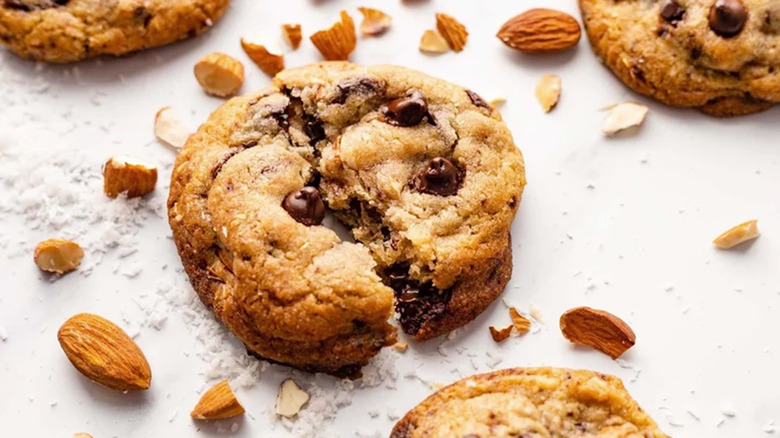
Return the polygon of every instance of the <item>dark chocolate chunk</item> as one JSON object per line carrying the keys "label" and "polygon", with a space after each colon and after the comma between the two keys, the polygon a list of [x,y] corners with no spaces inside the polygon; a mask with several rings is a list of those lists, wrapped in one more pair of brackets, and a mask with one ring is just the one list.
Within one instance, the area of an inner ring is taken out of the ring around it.
{"label": "dark chocolate chunk", "polygon": [[332,102],[336,104],[344,104],[350,95],[367,95],[375,92],[381,88],[381,84],[372,79],[366,78],[360,78],[358,79],[351,79],[337,85],[339,90],[339,94]]}
{"label": "dark chocolate chunk", "polygon": [[400,316],[399,322],[404,331],[411,335],[417,334],[425,323],[439,318],[446,313],[451,296],[451,290],[440,291],[430,282],[423,284],[409,277],[408,273],[409,265],[403,263],[392,266],[385,271],[383,277],[386,284],[393,289],[396,299],[395,307]]}
{"label": "dark chocolate chunk", "polygon": [[416,183],[418,190],[424,193],[441,196],[450,196],[456,194],[459,188],[459,172],[457,167],[444,157],[436,157],[431,160],[427,167],[417,179]]}
{"label": "dark chocolate chunk", "polygon": [[725,38],[730,38],[739,34],[745,26],[747,19],[747,11],[739,0],[717,0],[710,10],[709,19],[710,28],[718,35]]}
{"label": "dark chocolate chunk", "polygon": [[479,95],[475,92],[470,90],[466,90],[467,95],[475,106],[483,108],[488,110],[492,112],[493,110],[492,106]]}
{"label": "dark chocolate chunk", "polygon": [[285,210],[298,222],[307,226],[320,225],[324,218],[325,208],[318,189],[314,187],[306,187],[290,193],[285,197],[282,205]]}
{"label": "dark chocolate chunk", "polygon": [[668,22],[674,24],[682,20],[685,14],[685,10],[674,0],[666,0],[661,4],[660,14],[663,19]]}
{"label": "dark chocolate chunk", "polygon": [[311,116],[306,116],[304,122],[304,133],[309,137],[310,145],[314,145],[318,142],[326,138],[326,134],[323,125],[321,121]]}
{"label": "dark chocolate chunk", "polygon": [[414,91],[408,96],[396,99],[383,106],[380,111],[386,118],[389,123],[404,127],[416,126],[425,118],[428,113],[427,101],[424,95],[418,91]]}

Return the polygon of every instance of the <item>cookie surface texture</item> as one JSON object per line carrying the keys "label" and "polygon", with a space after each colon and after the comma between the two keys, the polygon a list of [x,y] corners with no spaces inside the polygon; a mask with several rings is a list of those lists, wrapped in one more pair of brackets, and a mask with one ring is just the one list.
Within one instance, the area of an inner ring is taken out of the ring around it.
{"label": "cookie surface texture", "polygon": [[[524,161],[499,113],[473,92],[414,71],[394,66],[365,67],[343,62],[326,62],[283,71],[266,90],[230,100],[213,113],[182,149],[174,166],[168,207],[173,236],[191,282],[205,304],[258,356],[307,370],[351,375],[385,346],[395,343],[397,330],[388,321],[397,311],[402,329],[419,340],[437,336],[469,322],[495,300],[509,279],[512,267],[509,231],[525,186]],[[342,241],[333,230],[321,225],[327,207],[352,233],[356,242]]]}
{"label": "cookie surface texture", "polygon": [[708,114],[721,117],[742,115],[765,110],[780,101],[780,0],[579,0],[583,19],[592,46],[608,67],[624,82],[636,91],[673,106],[698,108]]}
{"label": "cookie surface texture", "polygon": [[208,29],[223,13],[228,6],[229,0],[0,0],[0,42],[21,56],[41,61],[65,63],[102,55],[121,55],[147,48],[156,47],[199,34]]}
{"label": "cookie surface texture", "polygon": [[442,389],[429,397],[410,411],[393,429],[390,438],[491,437],[566,438],[668,438],[628,394],[619,378],[590,371],[549,368],[515,368],[469,377]]}

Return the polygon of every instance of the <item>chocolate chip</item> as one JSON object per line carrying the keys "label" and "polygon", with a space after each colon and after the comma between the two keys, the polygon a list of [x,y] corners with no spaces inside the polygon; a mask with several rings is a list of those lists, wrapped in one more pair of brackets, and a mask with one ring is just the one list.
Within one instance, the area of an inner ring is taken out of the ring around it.
{"label": "chocolate chip", "polygon": [[474,105],[479,107],[484,108],[492,112],[493,109],[491,105],[475,92],[470,90],[465,90],[468,96]]}
{"label": "chocolate chip", "polygon": [[4,0],[4,6],[8,8],[28,12],[34,10],[40,10],[52,8],[59,6],[65,6],[70,0]]}
{"label": "chocolate chip", "polygon": [[739,0],[717,0],[710,10],[709,19],[710,28],[718,35],[725,38],[733,37],[739,34],[744,27],[747,20],[747,11]]}
{"label": "chocolate chip", "polygon": [[357,79],[351,79],[337,85],[339,92],[339,94],[332,102],[336,104],[344,104],[349,96],[355,94],[361,94],[365,95],[373,93],[382,88],[382,84],[379,83],[372,79],[366,78],[361,78]]}
{"label": "chocolate chip", "polygon": [[451,162],[445,158],[437,157],[431,160],[426,168],[417,180],[417,188],[424,193],[441,196],[450,196],[456,194],[459,188],[459,181],[458,168]]}
{"label": "chocolate chip", "polygon": [[675,24],[683,19],[685,11],[675,0],[665,0],[662,5],[660,10],[660,14],[662,18],[666,21],[670,23]]}
{"label": "chocolate chip", "polygon": [[439,290],[429,282],[422,284],[408,276],[409,265],[405,263],[398,263],[385,270],[383,276],[385,283],[394,290],[396,300],[395,307],[400,316],[399,322],[406,333],[413,335],[419,332],[424,323],[439,318],[446,313],[452,294],[451,290]]}
{"label": "chocolate chip", "polygon": [[314,187],[305,187],[301,189],[290,193],[285,197],[282,205],[285,210],[298,222],[307,226],[320,225],[324,218],[325,208],[318,189]]}
{"label": "chocolate chip", "polygon": [[381,108],[381,113],[386,117],[388,122],[392,124],[404,127],[416,126],[423,120],[428,113],[427,101],[424,95],[420,91],[415,91],[408,96],[396,99]]}
{"label": "chocolate chip", "polygon": [[309,137],[310,145],[314,145],[318,142],[326,138],[326,134],[323,125],[321,121],[308,115],[305,119],[303,129],[304,127],[304,133]]}

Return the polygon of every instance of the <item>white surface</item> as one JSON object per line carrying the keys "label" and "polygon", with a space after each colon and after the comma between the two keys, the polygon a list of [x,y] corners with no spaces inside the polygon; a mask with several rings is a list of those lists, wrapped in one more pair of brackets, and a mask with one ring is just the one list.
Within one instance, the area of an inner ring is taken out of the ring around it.
{"label": "white surface", "polygon": [[[540,331],[494,345],[487,326],[509,324],[505,306],[499,301],[452,340],[412,344],[404,355],[388,349],[366,371],[373,387],[340,383],[341,393],[327,389],[337,382],[321,375],[307,414],[339,397],[335,420],[312,425],[318,436],[388,436],[393,420],[432,392],[426,382],[446,382],[491,368],[549,365],[588,368],[621,376],[631,393],[668,434],[679,438],[776,436],[771,421],[780,425],[780,317],[780,196],[780,108],[750,117],[719,121],[691,110],[671,109],[633,94],[599,64],[584,38],[576,49],[554,56],[525,56],[503,46],[493,35],[505,20],[535,5],[554,6],[577,15],[573,1],[442,1],[373,2],[394,17],[393,29],[379,39],[360,39],[353,62],[402,64],[468,86],[488,99],[502,95],[509,100],[501,110],[526,158],[529,183],[513,227],[515,271],[503,299],[527,312],[533,303],[545,318]],[[292,0],[281,2],[236,0],[222,21],[201,38],[125,58],[86,62],[73,66],[37,66],[4,52],[0,56],[0,230],[1,237],[0,341],[0,436],[65,437],[82,430],[98,437],[289,436],[288,428],[272,422],[275,393],[282,380],[291,375],[309,389],[316,379],[275,366],[240,377],[245,367],[218,367],[215,356],[256,366],[202,309],[181,271],[163,211],[174,152],[155,141],[152,129],[155,111],[172,104],[192,130],[222,101],[204,95],[190,72],[198,57],[215,50],[230,53],[246,63],[246,92],[270,82],[240,51],[240,36],[260,31],[275,36],[281,22],[302,22],[305,35],[334,23],[340,9],[347,8],[359,24],[358,7],[372,2]],[[92,384],[74,370],[58,346],[55,331],[65,319],[83,310],[102,314],[132,332],[150,360],[154,376],[151,390],[137,394],[117,394]],[[564,310],[581,304],[606,309],[626,319],[638,335],[637,345],[618,363],[595,351],[572,347],[559,333],[556,320]],[[125,153],[161,162],[161,179],[155,194],[136,210],[126,208],[127,201],[107,202],[100,192],[100,166],[111,154]],[[54,280],[40,273],[32,262],[32,248],[45,237],[74,236],[90,247],[84,264],[93,268]],[[188,415],[205,386],[228,376],[250,416],[216,425],[193,423]],[[466,23],[471,34],[465,52],[430,58],[416,49],[422,31],[434,27],[436,11],[448,12]],[[606,139],[599,133],[605,105],[624,100],[640,101],[651,107],[647,120],[637,133]],[[716,250],[709,242],[724,229],[756,217],[763,235],[752,245],[730,252]],[[563,97],[552,114],[543,114],[533,96],[535,82],[547,72],[563,78]],[[287,55],[288,67],[321,59],[306,38],[300,51]],[[44,163],[61,162],[71,171],[58,174]],[[105,248],[101,241],[121,238],[119,248]],[[41,184],[34,188],[35,167],[45,174]],[[70,180],[73,172],[82,176],[78,191]],[[302,435],[309,426],[305,417],[296,425]]]}

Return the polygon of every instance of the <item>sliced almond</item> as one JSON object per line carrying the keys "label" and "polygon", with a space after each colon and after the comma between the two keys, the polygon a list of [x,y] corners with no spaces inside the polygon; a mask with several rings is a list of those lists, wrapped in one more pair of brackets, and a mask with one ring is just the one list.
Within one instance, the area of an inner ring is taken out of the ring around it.
{"label": "sliced almond", "polygon": [[68,240],[54,239],[49,239],[39,243],[34,250],[34,262],[42,271],[64,274],[73,271],[79,266],[84,255],[83,249],[76,243]]}
{"label": "sliced almond", "polygon": [[106,195],[112,198],[116,198],[120,193],[126,193],[128,198],[142,196],[154,190],[157,180],[157,168],[152,164],[137,158],[128,156],[114,156],[106,162],[103,169],[104,183],[104,191]]}
{"label": "sliced almond", "polygon": [[400,342],[396,342],[393,346],[394,349],[399,352],[405,352],[408,348],[408,343],[399,341]]}
{"label": "sliced almond", "polygon": [[536,98],[541,105],[544,112],[550,112],[557,104],[561,94],[561,79],[557,75],[545,74],[537,84],[535,91]]}
{"label": "sliced almond", "polygon": [[389,29],[392,23],[392,17],[381,11],[373,8],[359,7],[358,9],[364,17],[360,27],[361,33],[364,35],[374,36],[381,35]]}
{"label": "sliced almond", "polygon": [[638,126],[642,124],[648,112],[648,107],[637,103],[629,102],[619,104],[615,105],[610,108],[609,112],[602,125],[602,131],[605,135],[610,136],[627,129]]}
{"label": "sliced almond", "polygon": [[219,97],[231,97],[238,93],[243,84],[244,78],[244,68],[242,63],[236,59],[223,53],[215,52],[205,56],[197,62],[194,68],[194,75],[206,93]]}
{"label": "sliced almond", "polygon": [[164,107],[156,113],[155,119],[154,130],[155,135],[159,140],[177,149],[183,147],[190,134],[178,117],[172,107]]}
{"label": "sliced almond", "polygon": [[291,379],[286,379],[281,385],[277,396],[276,407],[276,414],[287,418],[294,417],[309,400],[309,395],[304,391]]}
{"label": "sliced almond", "polygon": [[246,38],[241,38],[241,44],[243,49],[249,57],[262,71],[271,76],[274,76],[285,68],[284,56],[281,48],[277,45],[255,43],[250,41]]}
{"label": "sliced almond", "polygon": [[245,410],[239,402],[229,385],[227,380],[223,380],[215,385],[204,393],[195,407],[191,412],[191,417],[198,420],[218,420],[230,418],[243,414]]}
{"label": "sliced almond", "polygon": [[608,312],[587,307],[578,307],[569,310],[560,317],[560,328],[563,335],[566,339],[573,343],[592,347],[608,355],[615,360],[635,344],[636,338],[634,332],[624,321]]}
{"label": "sliced almond", "polygon": [[447,41],[437,32],[433,30],[426,30],[422,36],[419,46],[419,50],[422,52],[432,54],[439,54],[448,52],[450,50]]}
{"label": "sliced almond", "polygon": [[310,36],[310,39],[326,60],[348,60],[350,55],[355,49],[357,41],[355,26],[353,21],[346,11],[341,11],[340,16],[342,21],[335,23],[330,29],[319,31]]}
{"label": "sliced almond", "polygon": [[462,51],[467,41],[468,33],[464,25],[457,21],[455,18],[443,13],[436,13],[437,25],[437,29],[448,44],[451,49],[457,52]]}
{"label": "sliced almond", "polygon": [[511,325],[504,328],[497,328],[493,326],[489,327],[490,332],[493,339],[496,343],[500,343],[504,341],[509,338],[511,334],[514,327],[515,326]]}
{"label": "sliced almond", "polygon": [[294,51],[300,46],[302,39],[302,32],[300,24],[282,24],[282,34],[285,41]]}
{"label": "sliced almond", "polygon": [[507,21],[497,33],[497,37],[506,45],[517,50],[530,53],[547,53],[567,49],[577,44],[581,36],[580,26],[576,19],[570,15],[560,11],[549,9],[538,8],[529,10]]}
{"label": "sliced almond", "polygon": [[143,353],[131,338],[120,328],[108,320],[97,315],[83,313],[74,316],[65,322],[58,331],[58,340],[67,357],[78,371],[88,378],[108,388],[121,391],[149,389],[152,377],[149,365]]}
{"label": "sliced almond", "polygon": [[531,321],[523,316],[513,307],[509,308],[509,313],[512,320],[515,328],[519,334],[524,334],[530,331],[531,325]]}
{"label": "sliced almond", "polygon": [[721,249],[729,249],[744,242],[755,239],[760,236],[760,235],[757,225],[757,220],[751,220],[738,225],[728,230],[717,237],[713,242],[715,246]]}
{"label": "sliced almond", "polygon": [[492,107],[497,108],[502,106],[506,103],[507,99],[504,97],[495,97],[493,98],[488,100],[488,102]]}

